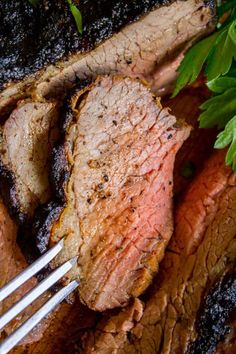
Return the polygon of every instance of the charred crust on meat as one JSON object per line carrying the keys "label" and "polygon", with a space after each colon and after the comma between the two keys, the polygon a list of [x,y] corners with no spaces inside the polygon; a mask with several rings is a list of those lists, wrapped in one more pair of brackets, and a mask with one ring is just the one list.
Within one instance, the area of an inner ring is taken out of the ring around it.
{"label": "charred crust on meat", "polygon": [[70,170],[67,159],[65,153],[64,147],[62,145],[58,144],[57,146],[53,148],[52,154],[52,158],[51,171],[50,176],[51,184],[54,190],[54,194],[59,201],[64,202],[65,202],[65,196],[64,189],[68,180],[70,176]]}
{"label": "charred crust on meat", "polygon": [[67,131],[74,119],[74,111],[72,107],[72,102],[75,101],[74,105],[78,106],[83,98],[87,93],[87,89],[91,83],[91,80],[82,80],[71,90],[65,98],[62,105],[61,109],[61,113],[59,123],[61,133],[61,137],[59,142],[55,145],[52,151],[51,167],[50,174],[50,180],[56,199],[62,202],[65,202],[65,197],[64,188],[68,179],[70,175],[70,169],[63,144],[62,142]]}
{"label": "charred crust on meat", "polygon": [[25,223],[27,220],[27,214],[23,213],[20,206],[20,202],[17,194],[15,177],[11,170],[5,166],[1,160],[0,161],[0,175],[1,191],[1,195],[5,203],[8,207],[9,212],[10,214],[20,225]]}
{"label": "charred crust on meat", "polygon": [[[53,222],[59,218],[62,211],[65,207],[66,201],[65,189],[66,189],[67,182],[70,176],[70,165],[66,155],[65,147],[63,141],[67,130],[74,120],[74,111],[72,107],[78,106],[80,101],[85,96],[89,81],[81,81],[76,87],[71,90],[69,95],[65,98],[62,106],[60,119],[61,135],[60,139],[54,147],[52,151],[51,166],[49,176],[54,195],[54,200],[43,206],[40,206],[37,210],[33,222],[33,230],[34,240],[37,251],[41,254],[48,249],[51,229]],[[92,198],[87,199],[88,204],[92,204]],[[72,95],[72,98],[69,96]]]}
{"label": "charred crust on meat", "polygon": [[[86,94],[87,88],[92,84],[92,80],[77,80],[74,87],[67,92],[66,96],[63,101],[61,106],[59,122],[58,122],[62,136],[63,138],[68,128],[71,124],[74,119],[74,113],[72,107],[72,103],[75,99],[76,97],[76,105],[78,106],[79,104],[83,99]],[[80,93],[80,95],[77,94]]]}
{"label": "charred crust on meat", "polygon": [[214,353],[218,342],[223,341],[225,337],[230,331],[229,321],[236,309],[236,269],[234,268],[233,270],[229,271],[211,287],[208,293],[204,298],[198,314],[197,329],[198,336],[195,342],[190,345],[188,352],[190,354],[210,354]]}
{"label": "charred crust on meat", "polygon": [[7,82],[19,80],[26,76],[43,68],[48,64],[52,64],[69,55],[76,52],[87,52],[128,24],[136,20],[141,16],[156,7],[169,4],[174,1],[162,0],[147,0],[143,1],[127,0],[101,0],[97,1],[87,0],[80,0],[78,4],[83,17],[83,32],[82,37],[78,32],[72,15],[66,0],[54,1],[56,0],[41,0],[37,7],[32,6],[29,1],[16,0],[0,1],[0,14],[1,32],[4,33],[1,40],[0,75],[0,86]]}
{"label": "charred crust on meat", "polygon": [[64,207],[64,204],[60,204],[57,202],[53,201],[42,207],[40,207],[37,212],[36,210],[35,218],[33,224],[33,234],[35,235],[35,239],[37,247],[37,248],[40,253],[41,254],[47,251],[49,244],[50,235],[51,229],[52,226],[54,221],[58,220],[59,217]]}
{"label": "charred crust on meat", "polygon": [[67,97],[61,109],[61,113],[59,121],[59,125],[61,129],[62,134],[66,134],[65,133],[67,129],[70,125],[73,120],[73,111],[70,105],[70,101]]}

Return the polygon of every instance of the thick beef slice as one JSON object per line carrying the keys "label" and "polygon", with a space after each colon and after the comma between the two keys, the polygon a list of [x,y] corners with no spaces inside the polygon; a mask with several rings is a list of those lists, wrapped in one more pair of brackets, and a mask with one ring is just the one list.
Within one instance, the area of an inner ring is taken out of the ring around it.
{"label": "thick beef slice", "polygon": [[[16,242],[17,228],[16,226],[10,217],[2,201],[0,201],[0,250],[1,254],[0,261],[0,287],[3,287],[7,283],[27,266],[27,264]],[[9,323],[4,329],[0,331],[0,339],[3,339],[15,329],[31,315],[47,298],[43,297],[30,306]],[[2,314],[17,301],[37,283],[36,279],[31,278],[11,295],[1,302],[0,307],[0,313]],[[42,334],[43,328],[43,324],[40,331],[33,331],[24,339],[25,343],[39,340]]]}
{"label": "thick beef slice", "polygon": [[[180,53],[195,40],[213,29],[213,10],[210,3],[193,0],[174,2],[170,5],[155,7],[150,11],[157,1],[125,5],[125,12],[133,5],[138,12],[144,7],[145,16],[139,17],[142,13],[137,13],[137,21],[130,24],[123,28],[121,27],[129,22],[128,18],[123,18],[121,14],[117,13],[120,18],[120,31],[94,49],[94,45],[89,45],[85,54],[77,53],[55,66],[50,65],[44,72],[32,77],[28,77],[22,82],[10,86],[0,94],[1,117],[2,121],[14,110],[3,129],[5,137],[3,142],[2,151],[6,151],[2,160],[3,165],[1,175],[7,177],[7,186],[5,195],[10,203],[11,210],[21,222],[31,217],[35,208],[49,197],[49,193],[47,177],[48,149],[48,132],[55,123],[56,119],[56,114],[52,108],[54,103],[49,102],[48,107],[42,96],[49,98],[53,97],[60,101],[59,95],[64,95],[67,88],[71,87],[79,79],[94,78],[99,74],[124,74],[129,76],[145,78],[156,92],[166,92],[159,87],[165,87],[165,83],[172,82],[175,76],[175,70],[181,58]],[[37,17],[42,9],[40,4],[37,14],[29,4],[20,4],[16,2],[11,5],[16,13],[18,8],[26,7],[32,20]],[[117,14],[111,9],[115,6],[113,2],[105,13],[112,14],[110,21],[115,27],[117,23],[114,18]],[[38,157],[38,152],[32,151],[31,147],[37,145],[44,157]],[[22,119],[27,127],[28,137],[21,131]],[[104,36],[104,40],[113,33],[100,31],[98,36]],[[87,42],[83,37],[83,42],[77,42],[79,52]],[[56,13],[61,11],[64,5],[60,3],[58,9],[52,15],[58,20]],[[23,153],[22,160],[25,164],[18,164],[18,148],[19,154]],[[7,142],[17,153],[10,152],[5,146]],[[30,99],[17,103],[21,97],[30,97]],[[91,14],[92,18],[101,16],[100,12],[96,16],[96,11]],[[40,121],[39,116],[42,114],[47,122]],[[102,26],[106,26],[108,22],[101,20]],[[38,145],[38,134],[42,136]],[[51,13],[51,4],[47,11]],[[26,112],[22,106],[28,107]],[[85,14],[87,20],[90,14]],[[89,27],[93,25],[88,21]],[[128,13],[133,15],[133,10]],[[24,32],[24,26],[20,30]],[[50,40],[56,40],[57,36]],[[35,109],[35,105],[41,107]],[[18,20],[22,19],[21,14]],[[21,177],[19,178],[19,168]],[[133,16],[130,21],[134,20]],[[28,36],[28,32],[24,35]],[[101,39],[97,43],[101,43]]]}
{"label": "thick beef slice", "polygon": [[[89,88],[74,95],[72,99],[73,120],[67,124],[67,128],[63,144],[55,151],[54,172],[55,183],[57,187],[66,175],[66,179],[59,190],[57,195],[64,195],[65,204],[58,220],[51,222],[51,229],[48,235],[44,235],[42,230],[48,229],[48,218],[46,221],[47,227],[43,224],[38,237],[39,247],[44,250],[43,244],[46,237],[50,237],[50,246],[54,245],[60,238],[65,237],[65,248],[57,258],[56,265],[74,256],[78,256],[78,265],[71,276],[79,276],[81,284],[79,290],[82,301],[92,308],[100,311],[125,304],[131,296],[137,296],[142,293],[151,281],[158,268],[158,263],[162,259],[165,247],[172,233],[172,179],[175,154],[189,134],[189,128],[177,122],[150,92],[141,82],[127,78],[115,77],[98,78]],[[60,164],[62,173],[57,169]]]}
{"label": "thick beef slice", "polygon": [[[82,328],[90,328],[95,322],[96,317],[94,312],[83,309],[77,300],[72,304],[64,303],[60,305],[57,311],[52,313],[45,326],[45,323],[42,331],[43,335],[38,342],[35,342],[36,335],[32,338],[26,338],[27,346],[21,345],[14,350],[14,354],[18,354],[25,351],[28,354],[35,354],[42,353],[46,354],[57,353],[72,353],[76,352],[74,345]],[[172,110],[171,112],[179,118],[187,119],[191,124],[196,125],[197,115],[198,111],[196,107],[198,105],[203,101],[206,96],[202,88],[188,88],[174,100],[165,100],[164,103],[166,107],[170,106]],[[114,328],[125,325],[126,326],[134,326],[135,321],[140,320],[143,308],[143,303],[136,299],[134,303],[130,305],[130,316],[128,317],[125,310],[119,314],[119,321],[113,317]],[[195,145],[195,157],[192,161],[199,160],[198,153],[200,147]],[[186,142],[180,150],[181,152],[184,148],[186,155],[190,145]],[[198,133],[203,135],[199,135],[199,139],[202,139],[205,135],[201,129]],[[37,329],[37,333],[42,329],[42,325]],[[176,190],[176,183],[173,184]],[[67,331],[64,330],[66,325]],[[193,100],[193,96],[197,98]],[[188,142],[192,139],[188,138]],[[207,139],[206,143],[210,143]],[[181,188],[181,183],[178,184]]]}
{"label": "thick beef slice", "polygon": [[[45,346],[49,347],[49,340],[51,344],[51,353],[54,346],[59,344],[59,339],[52,341],[51,334],[60,336],[62,341],[69,337],[68,333],[64,332],[65,323],[70,333],[71,338],[82,328],[86,328],[94,323],[95,317],[93,313],[82,306],[78,299],[74,299],[73,304],[69,303],[63,303],[57,307],[57,309],[44,320],[20,342],[21,345],[19,351],[11,351],[21,353],[26,351],[30,343],[32,347],[32,353],[49,353],[45,348]],[[10,217],[4,204],[0,200],[0,250],[1,254],[0,261],[0,287],[2,287],[27,267],[27,263],[16,242],[17,231],[17,227]],[[4,329],[0,331],[0,341],[16,329],[39,308],[48,300],[51,294],[47,292],[21,313],[7,325]],[[36,278],[31,278],[0,304],[0,316],[33,287],[38,284]],[[40,344],[36,343],[40,340]]]}
{"label": "thick beef slice", "polygon": [[[133,321],[128,330],[120,325],[120,329],[114,331],[114,316],[100,323],[96,330],[86,334],[84,340],[83,353],[166,353],[187,353],[190,346],[199,336],[198,318],[204,310],[211,322],[205,324],[209,329],[209,333],[216,331],[214,339],[224,332],[224,321],[216,322],[217,311],[221,311],[220,304],[212,302],[213,307],[206,308],[212,301],[201,303],[203,299],[215,282],[228,269],[234,267],[236,245],[235,241],[236,227],[235,219],[236,211],[236,179],[230,168],[224,165],[224,151],[215,154],[208,162],[203,172],[195,179],[177,210],[175,220],[176,224],[175,233],[167,250],[152,292],[148,295],[142,318],[139,322]],[[209,342],[205,341],[204,351],[199,351],[199,347],[195,347],[195,353],[213,353],[215,344],[209,336]],[[124,312],[122,316],[125,319]]]}
{"label": "thick beef slice", "polygon": [[45,74],[46,78],[50,78],[49,82],[42,77],[42,83],[39,82],[36,89],[37,94],[48,97],[53,95],[58,95],[66,86],[70,86],[77,78],[84,79],[106,74],[121,74],[133,77],[145,78],[149,83],[154,91],[160,88],[159,83],[155,76],[159,65],[164,58],[166,59],[176,50],[190,44],[188,41],[192,41],[212,29],[211,22],[212,9],[204,5],[202,1],[190,0],[188,1],[176,1],[172,4],[168,6],[164,6],[152,11],[140,20],[128,26],[106,41],[93,51],[81,57],[76,56],[72,57],[68,63],[63,64],[64,69],[56,69],[55,72]]}
{"label": "thick beef slice", "polygon": [[[63,0],[42,0],[38,2],[37,7],[32,6],[29,2],[23,2],[19,0],[9,0],[7,4],[3,3],[0,4],[1,27],[4,35],[1,42],[0,67],[1,71],[0,76],[0,85],[11,80],[16,80],[23,79],[25,76],[42,68],[49,64],[53,64],[73,53],[84,52],[90,51],[99,44],[116,33],[126,25],[140,19],[145,14],[160,7],[169,5],[175,1],[171,0],[147,0],[143,1],[123,0],[99,0],[95,2],[91,0],[80,0],[79,7],[83,17],[83,31],[82,36],[78,31],[67,1]],[[204,4],[209,7],[213,4],[207,1]],[[14,13],[14,23],[12,23],[12,13]]]}
{"label": "thick beef slice", "polygon": [[[28,77],[22,82],[10,85],[0,94],[0,111],[5,112],[20,98],[27,96],[40,97],[38,96],[56,97],[74,84],[77,79],[95,77],[99,74],[123,74],[131,76],[145,78],[156,91],[167,84],[163,76],[163,67],[159,68],[163,61],[169,60],[175,69],[179,62],[175,58],[193,42],[198,38],[210,32],[213,28],[213,12],[212,3],[201,0],[190,0],[186,1],[176,1],[168,5],[159,6],[143,16],[139,13],[137,21],[122,28],[130,20],[122,14],[131,4],[127,4],[118,11],[117,5],[110,18],[105,19],[109,10],[100,15],[100,25],[93,35],[97,33],[101,38],[98,42],[103,44],[94,49],[95,42],[92,46],[88,46],[89,40],[93,39],[92,35],[88,36],[88,40],[76,41],[83,47],[78,47],[78,53],[69,56],[68,60],[61,61],[54,65],[49,65],[46,69]],[[143,7],[149,11],[159,1],[154,1],[148,5],[149,1]],[[87,12],[88,26],[96,25],[89,17]],[[140,4],[131,5],[141,9],[144,5],[140,0]],[[174,74],[167,74],[167,81],[169,83],[171,75],[174,79]],[[115,29],[118,33],[111,36],[117,23],[120,25]],[[70,40],[65,40],[65,48],[70,44]],[[46,38],[45,42],[50,46],[50,39]],[[119,21],[113,20],[116,16],[120,17]],[[57,51],[61,45],[61,41],[59,47],[55,46]],[[114,7],[114,3],[108,6]],[[132,17],[135,12],[131,11]],[[39,60],[33,62],[38,64]]]}
{"label": "thick beef slice", "polygon": [[50,158],[50,152],[53,144],[58,137],[58,128],[56,124],[58,116],[56,105],[53,103],[43,103],[22,101],[16,108],[2,127],[0,148],[1,150],[0,180],[4,185],[3,192],[5,197],[10,205],[12,213],[17,215],[21,221],[32,216],[36,207],[40,204],[47,202],[50,197],[50,191],[48,177],[48,166]]}

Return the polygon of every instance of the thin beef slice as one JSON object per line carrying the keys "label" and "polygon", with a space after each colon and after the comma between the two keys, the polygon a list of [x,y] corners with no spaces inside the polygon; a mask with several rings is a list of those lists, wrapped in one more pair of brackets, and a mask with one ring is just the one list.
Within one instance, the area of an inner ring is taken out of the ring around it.
{"label": "thin beef slice", "polygon": [[[213,28],[213,8],[212,3],[195,0],[181,1],[176,1],[170,4],[149,0],[145,2],[140,1],[130,2],[123,7],[119,6],[119,0],[113,2],[107,6],[107,0],[102,0],[98,11],[94,11],[90,14],[87,10],[89,5],[87,0],[85,4],[81,3],[81,9],[85,6],[83,17],[89,24],[84,30],[83,38],[77,34],[71,37],[75,41],[77,53],[68,56],[67,61],[63,60],[55,66],[49,65],[37,73],[27,76],[22,82],[9,84],[0,94],[0,99],[2,130],[0,177],[1,182],[4,186],[4,197],[8,204],[11,212],[21,224],[31,219],[36,207],[50,199],[50,190],[48,182],[48,163],[52,145],[51,133],[57,121],[57,108],[61,103],[66,91],[78,81],[95,78],[99,74],[123,74],[133,77],[140,77],[148,81],[154,91],[163,94],[176,77],[176,68],[182,58],[184,50],[200,37],[210,32]],[[16,1],[9,1],[20,24],[24,16],[16,11],[26,9],[33,23],[39,15],[42,21],[36,26],[46,24],[54,32],[50,20],[52,16],[60,30],[55,37],[43,27],[40,31],[34,31],[34,36],[39,33],[40,41],[35,41],[37,45],[42,46],[43,54],[53,55],[53,51],[44,50],[45,43],[52,49],[60,33],[60,44],[56,51],[63,58],[62,48],[67,49],[72,43],[63,36],[70,36],[70,32],[74,25],[74,19],[70,25],[70,29],[64,34],[58,14],[62,11],[64,20],[69,21],[71,13],[67,14],[68,3],[59,2],[55,4],[51,3],[44,7],[42,1],[36,11],[28,2]],[[29,36],[28,27],[20,26],[20,37],[14,38],[18,41]],[[4,26],[15,33],[15,29],[9,16],[4,21]],[[45,57],[41,55],[32,62],[36,70],[40,60],[44,61]],[[6,73],[19,75],[26,66],[19,70],[9,69]],[[3,4],[2,16],[8,15],[10,10]],[[33,50],[28,54],[31,59],[38,52]],[[95,27],[99,28],[98,32],[86,32]],[[8,65],[17,65],[17,63],[8,61]],[[46,11],[47,16],[42,16],[41,11]],[[132,16],[121,16],[127,12]],[[92,3],[92,9],[99,5]],[[61,10],[66,7],[66,13]],[[24,61],[30,58],[24,56]],[[103,6],[107,10],[102,12]],[[119,7],[121,12],[117,11]]]}
{"label": "thin beef slice", "polygon": [[0,146],[1,152],[0,161],[0,179],[2,186],[2,192],[5,200],[10,208],[11,213],[17,217],[18,221],[23,222],[33,216],[34,211],[37,206],[48,201],[51,193],[48,174],[51,150],[53,145],[58,137],[58,125],[57,127],[58,111],[56,103],[30,102],[26,101],[19,102],[17,107],[12,113],[1,129],[1,137]]}
{"label": "thin beef slice", "polygon": [[[137,322],[135,317],[130,318],[131,309],[127,308],[117,315],[101,321],[96,330],[85,334],[83,338],[84,346],[79,342],[83,353],[138,353],[146,354],[159,353],[205,353],[212,354],[216,348],[217,341],[222,340],[227,332],[227,322],[232,313],[226,312],[230,308],[227,304],[236,297],[235,268],[236,243],[235,239],[236,229],[236,179],[230,168],[225,166],[225,155],[224,150],[216,153],[207,163],[202,173],[197,177],[188,190],[177,210],[175,220],[176,226],[174,235],[167,250],[157,278],[154,284],[154,288],[145,304],[139,303],[139,312],[141,319]],[[231,286],[226,287],[227,279],[225,275],[229,270],[231,274]],[[221,294],[220,289],[224,289],[226,297]],[[137,300],[132,306],[137,309]],[[125,326],[129,322],[129,327]]]}
{"label": "thin beef slice", "polygon": [[[112,74],[121,74],[134,77],[144,78],[148,80],[154,91],[166,85],[162,67],[160,76],[159,68],[169,60],[173,68],[172,73],[167,75],[167,83],[175,78],[174,72],[180,60],[176,60],[180,52],[184,51],[196,40],[212,31],[214,27],[214,4],[210,1],[197,0],[179,1],[161,1],[157,0],[137,1],[113,1],[108,4],[108,0],[103,0],[89,5],[88,1],[81,2],[80,7],[83,12],[84,30],[82,38],[77,32],[73,17],[68,12],[68,4],[58,0],[55,4],[45,4],[47,0],[40,2],[40,6],[35,11],[29,4],[11,0],[11,6],[18,20],[13,27],[8,7],[2,11],[2,15],[7,14],[3,20],[7,30],[20,48],[19,59],[16,55],[15,50],[8,49],[5,53],[10,55],[2,63],[8,67],[2,71],[5,80],[13,79],[0,94],[0,110],[5,114],[21,97],[55,97],[64,94],[66,88],[73,86],[78,79],[96,78],[97,75]],[[20,25],[25,16],[30,16],[30,28],[36,28],[31,35],[28,26],[24,29],[24,22],[19,29],[20,35],[15,37],[16,25]],[[19,74],[24,74],[24,68],[27,75],[23,81],[16,83],[13,81],[19,78]],[[16,7],[24,8],[28,6],[26,15],[17,12]],[[22,44],[17,42],[23,38],[28,44],[22,54]],[[55,33],[51,33],[55,30],[50,21],[54,20],[58,22],[54,25],[59,30]],[[65,33],[63,33],[63,23],[68,20]],[[32,62],[31,68],[26,66],[29,57]],[[32,35],[41,37],[32,41]],[[37,46],[27,53],[31,45]],[[18,59],[21,67],[15,67]],[[45,68],[37,71],[40,66]],[[54,54],[53,58],[46,57]],[[56,65],[47,65],[56,62]],[[35,74],[29,75],[32,70]],[[95,6],[99,6],[98,12]],[[40,24],[43,27],[38,30]]]}
{"label": "thin beef slice", "polygon": [[[27,263],[16,242],[17,230],[17,226],[10,217],[2,201],[0,199],[0,250],[1,254],[0,261],[0,287],[2,287],[27,267]],[[18,327],[37,309],[45,302],[47,296],[44,296],[31,305],[21,313],[0,331],[0,340],[2,340],[11,333]],[[1,302],[0,307],[0,315],[4,313],[18,301],[30,290],[37,284],[36,278],[31,278],[8,297]],[[44,326],[42,323],[40,329],[33,331],[22,341],[26,343],[39,340],[42,334]]]}
{"label": "thin beef slice", "polygon": [[[170,115],[167,109],[162,108],[157,98],[152,95],[148,88],[139,81],[118,77],[99,78],[88,88],[75,94],[72,98],[71,106],[68,111],[65,137],[63,142],[54,153],[53,173],[57,196],[61,197],[64,203],[62,211],[57,219],[47,218],[38,229],[37,241],[40,249],[45,252],[45,239],[52,246],[64,237],[65,247],[56,260],[54,267],[72,257],[78,256],[78,264],[69,278],[79,277],[80,281],[79,289],[81,300],[91,308],[101,311],[126,304],[131,296],[135,297],[142,293],[150,283],[157,269],[173,230],[172,211],[173,166],[176,153],[190,132],[189,127],[177,122],[174,116]],[[54,213],[55,203],[50,213]]]}

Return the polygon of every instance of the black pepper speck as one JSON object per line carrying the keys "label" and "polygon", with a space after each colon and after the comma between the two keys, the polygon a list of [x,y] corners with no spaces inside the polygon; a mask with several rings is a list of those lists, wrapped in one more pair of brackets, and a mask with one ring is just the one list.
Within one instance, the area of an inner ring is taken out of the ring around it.
{"label": "black pepper speck", "polygon": [[100,0],[96,1],[90,0],[76,0],[74,1],[80,9],[83,20],[83,32],[82,36],[78,33],[74,19],[69,9],[67,0],[40,0],[38,7],[33,7],[28,0],[8,0],[6,1],[0,1],[0,86],[7,82],[19,80],[49,64],[51,64],[75,52],[87,52],[129,23],[137,19],[145,13],[151,10],[154,6],[161,5],[171,2],[166,0]]}

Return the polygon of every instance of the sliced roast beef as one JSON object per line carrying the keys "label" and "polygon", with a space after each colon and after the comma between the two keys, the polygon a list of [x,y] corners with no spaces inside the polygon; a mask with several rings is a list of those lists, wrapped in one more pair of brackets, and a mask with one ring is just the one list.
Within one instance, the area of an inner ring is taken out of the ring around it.
{"label": "sliced roast beef", "polygon": [[[1,4],[2,21],[10,37],[0,43],[5,48],[3,61],[3,80],[18,79],[56,61],[56,65],[50,65],[37,73],[26,77],[24,81],[10,85],[0,94],[0,107],[6,112],[6,106],[11,106],[20,98],[34,93],[34,97],[43,96],[54,97],[63,92],[78,79],[95,77],[99,74],[108,74],[117,73],[144,78],[149,81],[154,89],[159,89],[159,81],[161,86],[165,85],[165,81],[159,73],[158,69],[164,59],[171,60],[198,38],[208,33],[213,29],[213,10],[211,1],[207,2],[202,0],[174,1],[161,1],[157,0],[135,1],[117,0],[111,2],[107,0],[91,1],[84,0],[79,2],[84,21],[84,30],[82,38],[78,33],[74,24],[74,20],[68,9],[68,1],[40,1],[39,7],[35,9],[26,2],[10,0],[10,5]],[[16,26],[19,26],[19,36],[15,36]],[[11,15],[14,11],[15,20],[13,24]],[[67,59],[57,62],[67,54]],[[170,81],[170,74],[166,80]]]}
{"label": "sliced roast beef", "polygon": [[[47,347],[49,348],[48,342],[50,337],[51,353],[54,344],[54,350],[56,342],[58,345],[60,340],[53,341],[51,337],[52,330],[55,335],[60,335],[62,341],[64,333],[68,339],[69,337],[68,333],[65,334],[63,326],[67,325],[67,329],[71,331],[71,336],[75,335],[75,332],[82,328],[85,328],[94,323],[95,317],[89,310],[84,308],[79,301],[75,299],[72,304],[67,303],[63,303],[51,314],[44,320],[28,335],[21,342],[21,350],[15,349],[19,353],[26,352],[26,345],[32,344],[32,348],[36,348],[36,353],[49,353],[42,345],[47,338]],[[0,287],[2,287],[18,274],[25,269],[27,265],[26,261],[19,248],[16,242],[17,231],[17,227],[10,217],[4,204],[0,200],[0,250],[1,254],[0,261]],[[26,309],[8,324],[5,328],[0,331],[0,342],[17,328],[48,300],[51,294],[47,292]],[[31,278],[11,295],[0,303],[0,316],[17,301],[23,297],[29,290],[37,284],[36,278]],[[39,346],[36,342],[40,340],[41,350],[38,350]]]}
{"label": "sliced roast beef", "polygon": [[[0,287],[4,286],[8,282],[26,267],[27,264],[16,242],[17,228],[15,224],[10,217],[2,201],[0,201],[0,250],[1,254],[0,261]],[[5,328],[0,331],[0,340],[4,339],[9,334],[25,320],[31,315],[33,310],[37,309],[46,300],[42,298],[17,316],[17,319],[12,320]],[[35,285],[37,280],[33,278],[29,280],[11,295],[1,302],[0,307],[0,313],[1,315]],[[25,341],[39,340],[41,333],[40,331],[31,333]],[[43,325],[41,329],[43,330]]]}
{"label": "sliced roast beef", "polygon": [[140,20],[127,27],[109,40],[105,42],[92,52],[83,56],[78,58],[72,57],[70,61],[64,65],[64,69],[59,68],[51,75],[46,75],[47,81],[43,78],[36,88],[37,95],[48,97],[59,93],[78,78],[85,79],[99,75],[117,73],[133,77],[138,77],[146,79],[149,83],[154,91],[159,88],[155,75],[158,68],[164,57],[166,61],[177,49],[177,54],[187,45],[189,40],[194,40],[210,29],[208,27],[212,12],[208,7],[203,6],[203,3],[195,0],[185,1],[177,1],[169,6],[163,6],[151,12]]}
{"label": "sliced roast beef", "polygon": [[[2,22],[7,29],[10,25],[12,37],[15,30],[12,26],[9,11],[14,10],[20,26],[20,36],[15,38],[27,43],[25,50],[29,50],[28,55],[20,51],[19,58],[14,53],[16,61],[3,61],[1,65],[10,65],[6,73],[16,73],[25,76],[24,68],[28,68],[27,73],[40,68],[44,62],[48,63],[47,55],[53,55],[53,50],[48,51],[43,47],[46,43],[52,49],[59,39],[60,44],[57,48],[62,56],[68,54],[67,50],[87,52],[83,54],[75,54],[65,62],[58,63],[56,67],[51,65],[36,80],[36,76],[28,77],[22,82],[10,86],[0,94],[1,117],[2,121],[8,117],[10,111],[14,110],[3,127],[2,157],[0,169],[1,180],[5,185],[4,196],[10,206],[11,211],[21,223],[31,218],[35,208],[50,197],[48,185],[47,168],[50,151],[50,144],[47,137],[54,126],[57,119],[55,103],[49,102],[48,107],[42,96],[55,97],[60,105],[59,93],[64,95],[67,88],[74,84],[76,80],[83,78],[90,78],[102,73],[116,73],[145,78],[155,90],[172,81],[175,75],[175,69],[182,57],[178,54],[195,39],[207,33],[212,29],[213,10],[209,3],[194,0],[184,1],[178,1],[157,7],[158,1],[128,1],[123,8],[117,0],[107,5],[107,0],[103,0],[95,3],[88,1],[80,3],[82,11],[85,17],[85,33],[83,39],[76,33],[75,37],[70,37],[74,22],[66,34],[58,24],[64,21],[70,21],[72,15],[67,12],[69,4],[61,2],[48,2],[45,11],[44,1],[40,1],[39,7],[35,9],[26,1],[10,1],[9,7],[2,4],[2,16],[7,18]],[[39,41],[30,42],[31,32],[36,25],[34,21],[41,26],[46,26],[46,21],[52,32],[52,21],[58,21],[55,27],[58,33],[56,37],[48,38],[48,32],[42,27],[40,31],[33,31],[33,35],[41,37]],[[30,30],[26,30],[22,22],[24,11],[34,24]],[[39,46],[44,54],[38,60],[32,60],[38,52],[32,49],[31,46]],[[121,31],[92,50],[99,43],[122,27]],[[10,55],[11,51],[9,43],[4,42],[8,49],[4,55]],[[100,28],[97,41],[95,28]],[[23,97],[31,97],[22,101],[17,101]],[[134,19],[136,22],[123,27]],[[15,65],[15,70],[10,70],[11,65]],[[27,125],[27,134],[23,130]],[[36,20],[38,15],[40,19],[39,23]],[[19,155],[23,163],[19,163]],[[49,16],[43,16],[43,11]],[[62,13],[65,18],[61,21]],[[109,27],[111,31],[104,31]],[[42,113],[42,120],[38,119]],[[40,145],[38,139],[41,134]],[[37,151],[32,147],[37,146]],[[20,60],[22,54],[24,59]],[[141,16],[144,11],[145,15]]]}
{"label": "sliced roast beef", "polygon": [[[64,141],[54,153],[53,175],[58,197],[64,202],[62,211],[56,219],[46,217],[39,228],[37,237],[39,249],[45,251],[45,239],[52,246],[65,236],[65,248],[57,259],[56,265],[74,256],[78,256],[78,265],[70,277],[79,277],[81,285],[79,290],[82,301],[92,308],[100,311],[125,304],[131,296],[139,296],[151,281],[158,268],[158,263],[162,259],[165,247],[172,233],[172,179],[175,154],[189,134],[189,128],[181,123],[177,123],[175,117],[169,114],[168,110],[162,108],[157,98],[152,95],[148,88],[139,81],[120,77],[100,77],[88,88],[75,94],[72,98],[65,122],[66,130]],[[56,207],[53,203],[51,214]]]}
{"label": "sliced roast beef", "polygon": [[0,179],[4,196],[10,206],[11,211],[21,222],[32,216],[36,207],[40,204],[47,202],[50,197],[50,191],[48,177],[48,167],[52,145],[58,137],[58,126],[56,125],[58,116],[58,111],[55,103],[50,103],[30,102],[24,101],[19,103],[17,108],[13,111],[9,118],[2,127],[0,148],[1,150]]}
{"label": "sliced roast beef", "polygon": [[[235,270],[236,242],[235,238],[236,232],[236,176],[224,163],[224,152],[220,151],[213,156],[208,162],[204,170],[191,185],[176,212],[176,226],[175,233],[167,250],[152,292],[147,294],[145,307],[141,320],[137,323],[134,318],[127,327],[124,322],[129,318],[130,309],[126,310],[127,316],[122,314],[123,323],[117,323],[117,315],[102,321],[95,331],[88,332],[84,337],[83,353],[138,353],[209,353],[213,353],[218,340],[222,340],[227,332],[227,326],[230,321],[230,317],[235,309]],[[224,274],[229,270],[228,275]]]}

